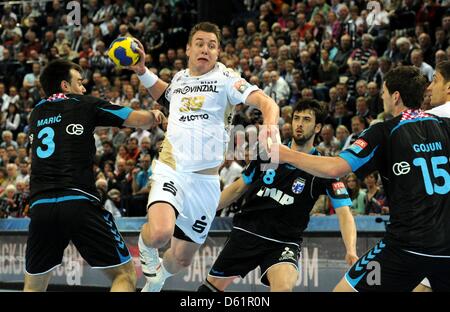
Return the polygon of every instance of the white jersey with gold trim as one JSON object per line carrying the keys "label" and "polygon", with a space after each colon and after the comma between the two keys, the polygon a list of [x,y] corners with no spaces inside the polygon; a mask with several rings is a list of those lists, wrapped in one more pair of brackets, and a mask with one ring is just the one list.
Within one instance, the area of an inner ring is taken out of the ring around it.
{"label": "white jersey with gold trim", "polygon": [[193,172],[219,166],[223,161],[229,139],[227,128],[231,123],[234,106],[240,103],[245,103],[247,97],[252,91],[259,90],[257,86],[251,85],[237,73],[231,69],[226,68],[223,64],[217,63],[211,71],[201,76],[191,76],[188,69],[180,71],[174,76],[170,85],[165,92],[165,97],[170,103],[169,122],[166,137],[163,143],[159,160],[180,172]]}

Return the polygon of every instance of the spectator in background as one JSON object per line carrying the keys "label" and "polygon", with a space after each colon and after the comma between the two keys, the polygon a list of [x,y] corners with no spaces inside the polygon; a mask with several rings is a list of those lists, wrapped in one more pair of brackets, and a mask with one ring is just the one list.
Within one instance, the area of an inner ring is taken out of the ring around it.
{"label": "spectator in background", "polygon": [[21,130],[19,127],[21,123],[21,116],[17,106],[15,103],[10,103],[8,107],[8,111],[6,115],[5,119],[2,123],[2,130],[8,130],[12,132],[13,136],[13,137],[17,137],[17,135],[20,131]]}
{"label": "spectator in background", "polygon": [[374,39],[370,34],[364,34],[362,37],[362,46],[353,50],[348,60],[348,64],[351,65],[354,61],[358,61],[361,66],[361,68],[364,72],[368,67],[368,61],[371,56],[377,56],[377,55],[376,51],[372,48]]}
{"label": "spectator in background", "polygon": [[364,215],[366,212],[366,191],[361,188],[361,184],[357,176],[353,173],[349,173],[345,178],[345,184],[352,202],[351,210],[354,215]]}
{"label": "spectator in background", "polygon": [[[8,184],[7,183],[7,172],[5,168],[5,166],[0,166],[0,194],[2,193]],[[0,157],[3,157],[4,154],[6,154],[6,151],[2,151],[1,147],[0,149]],[[3,158],[1,158],[0,160],[1,162]]]}
{"label": "spectator in background", "polygon": [[346,141],[350,134],[349,131],[345,125],[338,125],[336,131],[336,138],[338,139],[339,143],[339,149],[342,151]]}
{"label": "spectator in background", "polygon": [[28,162],[24,159],[19,161],[19,172],[17,176],[17,181],[19,181],[29,184],[30,180],[30,166]]}
{"label": "spectator in background", "polygon": [[290,90],[289,86],[285,80],[281,77],[280,76],[278,71],[274,71],[270,72],[270,84],[264,89],[264,93],[265,93],[274,99],[276,103],[280,106],[285,106],[288,99],[290,94]]}
{"label": "spectator in background", "polygon": [[368,83],[367,87],[368,93],[367,102],[369,109],[370,113],[372,116],[376,116],[384,110],[382,101],[377,83],[372,81]]}
{"label": "spectator in background", "polygon": [[8,108],[10,101],[10,97],[5,91],[5,84],[1,82],[0,83],[0,98],[1,110],[2,112],[6,112],[8,109]]}
{"label": "spectator in background", "polygon": [[108,191],[106,201],[105,200],[104,208],[108,211],[112,213],[114,218],[122,217],[124,215],[123,214],[120,203],[121,203],[121,194],[119,190],[115,189],[112,189]]}
{"label": "spectator in background", "polygon": [[435,64],[439,64],[441,62],[446,61],[448,60],[446,52],[443,50],[437,50],[435,54]]}
{"label": "spectator in background", "polygon": [[350,36],[346,34],[341,37],[340,41],[340,45],[338,50],[334,59],[334,61],[338,67],[340,75],[341,74],[342,74],[347,70],[348,64],[348,60],[352,52],[351,43],[351,38]]}
{"label": "spectator in background", "polygon": [[321,60],[318,71],[318,81],[319,81],[313,89],[315,93],[315,97],[320,101],[324,101],[328,99],[328,95],[329,89],[335,85],[338,81],[338,69],[337,65],[332,62],[329,58],[329,52],[323,48],[321,51]]}
{"label": "spectator in background", "polygon": [[8,163],[6,166],[7,176],[6,180],[8,184],[16,185],[18,174],[17,169],[17,165],[14,163]]}
{"label": "spectator in background", "polygon": [[378,182],[379,176],[378,172],[372,172],[364,178],[364,182],[367,188],[366,199],[365,198],[366,206],[366,215],[373,215],[386,214],[389,212],[389,208],[387,206],[387,199],[385,194],[383,190],[379,187]]}
{"label": "spectator in background", "polygon": [[281,135],[282,143],[286,145],[292,140],[293,132],[291,122],[286,122],[281,128]]}
{"label": "spectator in background", "polygon": [[32,66],[32,72],[25,75],[23,82],[23,86],[27,89],[30,89],[36,86],[36,83],[39,79],[40,74],[41,70],[41,65],[38,63],[33,63]]}
{"label": "spectator in background", "polygon": [[17,217],[21,214],[20,213],[18,205],[16,201],[16,189],[15,184],[8,184],[4,191],[0,196],[0,217],[6,218]]}
{"label": "spectator in background", "polygon": [[311,61],[311,56],[309,52],[305,50],[303,50],[300,54],[301,63],[299,67],[302,73],[303,78],[304,78],[307,85],[307,86],[311,86],[315,84],[317,82],[318,76],[318,67],[316,63],[312,60]]}
{"label": "spectator in background", "polygon": [[342,125],[348,129],[350,128],[351,124],[351,117],[347,110],[346,104],[342,101],[338,101],[336,104],[334,113],[332,117],[332,123],[334,127],[335,128],[336,128]]}
{"label": "spectator in background", "polygon": [[435,50],[433,50],[431,39],[430,35],[426,33],[421,33],[418,37],[419,46],[421,51],[422,51],[423,61],[433,67],[437,64],[435,64],[434,54]]}
{"label": "spectator in background", "polygon": [[99,164],[99,168],[103,170],[106,162],[110,162],[114,163],[115,159],[116,159],[116,155],[114,147],[111,141],[107,140],[106,140],[102,142],[103,151],[100,156],[98,164]]}
{"label": "spectator in background", "polygon": [[423,61],[423,52],[419,49],[414,49],[411,53],[411,62],[415,67],[419,68],[421,73],[426,77],[427,77],[428,81],[431,82],[433,78],[434,70],[429,64]]}
{"label": "spectator in background", "polygon": [[360,116],[354,116],[351,120],[351,124],[352,134],[348,137],[343,149],[344,150],[346,149],[356,141],[359,136],[366,127],[366,122],[364,118]]}
{"label": "spectator in background", "polygon": [[15,195],[17,207],[16,216],[16,217],[20,218],[21,217],[29,217],[29,204],[30,200],[29,187],[29,181],[19,180],[16,184],[16,197]]}
{"label": "spectator in background", "polygon": [[326,156],[333,156],[337,155],[340,151],[339,142],[335,136],[334,135],[334,128],[330,125],[324,125],[321,130],[320,137],[321,135],[322,141],[320,144],[316,146],[316,148],[321,155]]}
{"label": "spectator in background", "polygon": [[3,142],[0,145],[0,147],[2,147],[6,149],[9,146],[13,146],[15,150],[16,149],[18,148],[18,144],[13,139],[13,134],[12,132],[8,130],[4,130],[2,133],[2,138]]}

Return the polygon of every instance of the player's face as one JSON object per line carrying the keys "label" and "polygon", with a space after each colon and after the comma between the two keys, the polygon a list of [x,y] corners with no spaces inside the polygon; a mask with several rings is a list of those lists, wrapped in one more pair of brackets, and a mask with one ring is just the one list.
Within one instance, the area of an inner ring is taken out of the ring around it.
{"label": "player's face", "polygon": [[201,31],[197,31],[194,35],[190,44],[187,45],[186,53],[189,58],[189,69],[192,75],[196,76],[205,74],[209,71],[215,66],[220,50],[218,40],[215,34],[207,32]]}
{"label": "player's face", "polygon": [[83,79],[81,75],[77,70],[73,69],[70,70],[71,75],[71,79],[70,83],[68,87],[67,93],[83,95],[86,91],[85,87],[83,85]]}
{"label": "player's face", "polygon": [[447,95],[450,90],[450,82],[445,83],[444,78],[440,73],[436,71],[432,81],[428,88],[427,89],[431,94],[431,106],[437,106],[441,105],[445,103],[447,99]]}
{"label": "player's face", "polygon": [[310,139],[314,139],[314,135],[320,131],[320,125],[318,124],[316,125],[314,112],[309,110],[298,112],[299,111],[294,112],[292,122],[293,138],[297,145],[305,145]]}

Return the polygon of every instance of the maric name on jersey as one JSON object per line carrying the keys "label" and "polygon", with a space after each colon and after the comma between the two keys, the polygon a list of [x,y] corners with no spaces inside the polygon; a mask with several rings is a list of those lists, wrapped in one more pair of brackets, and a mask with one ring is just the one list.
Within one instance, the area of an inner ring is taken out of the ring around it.
{"label": "maric name on jersey", "polygon": [[209,119],[209,115],[207,114],[201,114],[199,115],[195,115],[181,116],[179,119],[180,122],[192,121],[201,120],[205,120]]}
{"label": "maric name on jersey", "polygon": [[60,113],[59,115],[50,117],[48,118],[38,120],[37,125],[37,127],[61,122],[62,117]]}
{"label": "maric name on jersey", "polygon": [[190,86],[186,86],[182,88],[178,88],[173,91],[173,94],[180,94],[178,93],[185,94],[195,92],[211,92],[218,93],[217,89],[217,85],[213,85],[205,84],[206,85]]}
{"label": "maric name on jersey", "polygon": [[257,192],[257,196],[262,197],[270,197],[282,205],[290,205],[294,203],[294,197],[290,196],[275,188],[270,188],[262,187],[258,193]]}

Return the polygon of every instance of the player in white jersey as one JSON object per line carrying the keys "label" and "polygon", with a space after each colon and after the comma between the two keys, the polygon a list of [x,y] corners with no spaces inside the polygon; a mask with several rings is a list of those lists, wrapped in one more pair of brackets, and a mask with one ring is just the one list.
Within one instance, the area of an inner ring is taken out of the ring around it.
{"label": "player in white jersey", "polygon": [[431,105],[434,107],[426,112],[442,117],[450,118],[450,61],[444,61],[437,64],[435,73],[432,82],[428,87],[428,91],[431,91]]}
{"label": "player in white jersey", "polygon": [[[437,116],[450,118],[450,61],[444,61],[437,64],[435,73],[433,79],[431,83],[428,87],[428,91],[431,91],[431,105],[434,107],[426,112],[433,114]],[[432,291],[431,286],[429,281],[426,277],[414,290],[414,292],[428,292]]]}
{"label": "player in white jersey", "polygon": [[[195,25],[190,33],[186,54],[189,56],[188,69],[179,72],[174,76],[170,85],[159,79],[145,67],[143,47],[140,43],[141,62],[130,68],[136,72],[141,82],[159,103],[169,105],[169,120],[166,138],[163,142],[159,160],[155,161],[148,204],[147,223],[143,226],[139,240],[139,247],[143,272],[148,280],[142,291],[160,291],[166,278],[189,266],[196,251],[205,240],[214,217],[220,196],[220,187],[218,169],[224,159],[225,149],[228,139],[225,129],[231,119],[233,106],[242,103],[253,105],[261,111],[264,117],[264,123],[269,130],[264,132],[264,142],[269,143],[268,136],[275,136],[278,131],[279,108],[275,102],[257,87],[253,86],[217,61],[220,51],[220,31],[217,25],[205,22]],[[162,262],[159,257],[158,249],[166,245],[170,240],[170,247],[164,254]]]}

